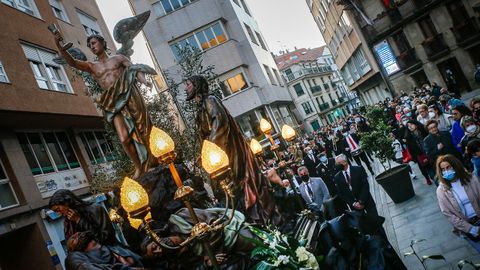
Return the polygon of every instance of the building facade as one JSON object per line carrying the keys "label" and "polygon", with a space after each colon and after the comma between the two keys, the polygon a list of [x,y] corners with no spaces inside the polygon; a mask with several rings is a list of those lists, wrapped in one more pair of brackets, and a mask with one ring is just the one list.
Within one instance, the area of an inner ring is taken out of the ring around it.
{"label": "building facade", "polygon": [[262,139],[263,135],[259,128],[259,121],[262,117],[270,120],[276,133],[280,131],[282,124],[297,125],[290,108],[292,104],[291,98],[283,83],[276,65],[256,22],[244,0],[165,0],[159,1],[129,0],[134,13],[138,14],[147,10],[151,10],[151,16],[144,28],[146,38],[155,60],[163,71],[171,75],[174,80],[178,82],[182,80],[179,70],[177,48],[189,45],[195,47],[202,52],[203,66],[215,66],[214,73],[218,75],[217,79],[223,87],[223,103],[239,124],[246,137]]}
{"label": "building facade", "polygon": [[352,15],[345,11],[343,5],[337,5],[335,0],[306,0],[309,9],[334,59],[336,64],[340,70],[343,78],[349,89],[356,92],[363,104],[372,104],[391,96],[391,90],[377,64],[375,58],[367,46],[365,39],[356,25],[352,21]]}
{"label": "building facade", "polygon": [[[391,0],[386,2],[371,0],[357,1],[359,8],[372,23],[367,25],[364,20],[357,19],[355,22],[361,30],[366,38],[368,47],[375,55],[384,73],[391,80],[392,87],[397,94],[403,91],[407,92],[426,83],[436,82],[442,86],[459,91],[469,91],[479,86],[474,81],[475,64],[480,63],[480,33],[479,20],[480,0]],[[355,9],[350,9],[353,15],[359,18],[359,12],[355,12]]]}
{"label": "building facade", "polygon": [[356,94],[348,90],[339,72],[327,47],[325,46],[312,49],[300,49],[290,52],[284,52],[274,58],[295,104],[297,116],[304,124],[304,129],[308,132],[318,130],[321,126],[333,123],[339,118],[346,116],[350,113],[352,109],[358,106]]}
{"label": "building facade", "polygon": [[57,53],[53,36],[46,27],[54,22],[63,33],[66,41],[70,41],[93,59],[86,45],[87,36],[96,33],[104,35],[110,48],[114,45],[99,10],[94,0],[0,0],[0,23],[3,27],[1,32],[0,71],[0,270],[19,269],[62,269],[65,256],[62,218],[45,208],[51,195],[58,189],[70,189],[80,196],[88,193],[92,167],[106,162],[112,158],[111,146],[104,136],[103,118],[85,91],[85,86],[81,78],[73,73],[70,68],[60,65],[53,61]]}

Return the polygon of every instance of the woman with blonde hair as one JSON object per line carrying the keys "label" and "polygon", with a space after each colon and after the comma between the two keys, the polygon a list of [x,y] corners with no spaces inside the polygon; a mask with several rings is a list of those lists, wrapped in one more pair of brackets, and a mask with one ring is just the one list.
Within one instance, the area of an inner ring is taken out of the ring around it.
{"label": "woman with blonde hair", "polygon": [[448,154],[443,156],[438,157],[436,164],[437,177],[438,177],[440,184],[437,189],[437,197],[440,208],[442,212],[453,226],[453,232],[466,240],[480,253],[480,239],[479,235],[480,217],[480,184],[477,176],[470,174],[463,165],[460,160],[452,155]]}

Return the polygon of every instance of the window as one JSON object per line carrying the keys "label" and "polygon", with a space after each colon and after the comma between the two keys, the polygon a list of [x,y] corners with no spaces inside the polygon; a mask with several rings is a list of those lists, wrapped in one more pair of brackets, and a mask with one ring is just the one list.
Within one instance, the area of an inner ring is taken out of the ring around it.
{"label": "window", "polygon": [[36,17],[40,17],[38,10],[35,4],[34,0],[1,0],[1,2],[13,7],[23,12]]}
{"label": "window", "polygon": [[456,26],[463,26],[464,22],[465,24],[468,17],[469,18],[470,17],[465,7],[461,1],[455,1],[457,2],[452,2],[447,4],[446,7],[453,21],[453,25]]}
{"label": "window", "polygon": [[275,80],[271,72],[269,67],[265,65],[263,65],[264,68],[267,74],[271,84],[274,85],[276,85]]}
{"label": "window", "polygon": [[114,150],[112,142],[107,138],[106,133],[98,131],[90,131],[86,132],[82,132],[80,135],[82,141],[85,147],[87,153],[92,164],[98,164],[114,160],[115,158],[114,154]]}
{"label": "window", "polygon": [[49,0],[49,3],[56,18],[57,18],[61,20],[66,21],[68,22],[68,18],[65,10],[63,5],[62,4],[59,0]]}
{"label": "window", "polygon": [[244,0],[240,0],[242,6],[246,13],[250,16],[251,16],[251,14]]}
{"label": "window", "polygon": [[38,85],[42,89],[48,89],[63,92],[71,93],[70,86],[68,85],[65,73],[62,67],[57,64],[53,61],[55,54],[29,45],[22,44],[25,55],[29,62]]}
{"label": "window", "polygon": [[305,94],[305,93],[300,83],[296,83],[298,84],[293,85],[295,91],[298,97],[299,97]]}
{"label": "window", "polygon": [[156,15],[160,17],[161,16],[165,15],[181,8],[192,2],[196,1],[194,0],[161,0],[152,4],[152,7]]}
{"label": "window", "polygon": [[245,27],[250,38],[250,39],[254,44],[259,45],[251,28],[246,24],[244,24]]}
{"label": "window", "polygon": [[50,173],[78,168],[80,166],[66,133],[64,132],[23,132],[21,133],[17,133],[17,137],[20,143],[22,149],[31,169],[32,175],[37,175]]}
{"label": "window", "polygon": [[428,16],[418,21],[420,27],[423,34],[426,39],[429,38],[433,37],[438,34],[433,23],[430,17]]}
{"label": "window", "polygon": [[272,68],[274,75],[275,73],[275,78],[276,78],[278,83],[279,83],[280,86],[283,86],[282,78],[280,76],[278,70],[277,70],[273,68]]}
{"label": "window", "polygon": [[0,64],[0,82],[4,82],[8,83],[9,81],[3,65],[1,61]]}
{"label": "window", "polygon": [[18,205],[18,201],[15,193],[14,192],[3,165],[1,161],[0,164],[0,210],[3,210]]}
{"label": "window", "polygon": [[238,73],[238,74],[223,81],[224,85],[226,86],[228,91],[225,96],[232,94],[244,89],[248,88],[248,85],[243,74],[244,73]]}
{"label": "window", "polygon": [[401,31],[393,35],[392,36],[393,40],[394,40],[400,54],[401,54],[408,51],[410,48],[409,42],[408,41],[403,31]]}
{"label": "window", "polygon": [[311,106],[310,102],[306,101],[308,102],[302,103],[303,110],[304,108],[305,115],[309,115],[309,114],[313,113],[313,110]]}
{"label": "window", "polygon": [[223,25],[219,22],[217,22],[204,28],[189,35],[185,38],[181,39],[170,45],[172,51],[177,59],[180,60],[180,56],[179,49],[183,49],[189,46],[194,47],[202,51],[225,42],[228,40],[224,30]]}
{"label": "window", "polygon": [[349,86],[353,84],[354,82],[354,80],[353,80],[351,75],[347,68],[347,65],[346,65],[341,69],[342,75],[342,76],[347,84]]}
{"label": "window", "polygon": [[99,26],[98,26],[96,18],[93,17],[81,11],[77,10],[77,13],[81,23],[84,28],[85,31],[87,36],[93,35],[96,34],[101,34],[101,32]]}
{"label": "window", "polygon": [[358,66],[362,76],[366,74],[367,72],[371,70],[371,68],[367,60],[364,55],[363,51],[360,49],[358,49],[354,54],[354,60]]}
{"label": "window", "polygon": [[259,42],[261,47],[265,50],[267,50],[266,44],[264,42],[260,34],[261,33],[259,33],[255,31],[256,36]]}

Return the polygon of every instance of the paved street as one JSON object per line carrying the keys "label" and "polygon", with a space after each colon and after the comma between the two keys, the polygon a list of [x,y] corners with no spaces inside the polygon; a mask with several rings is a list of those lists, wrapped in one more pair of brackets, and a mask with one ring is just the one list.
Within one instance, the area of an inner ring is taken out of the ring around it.
{"label": "paved street", "polygon": [[[452,227],[440,211],[435,194],[436,186],[427,186],[423,177],[417,166],[411,163],[417,177],[413,182],[415,192],[416,196],[408,201],[398,204],[394,204],[378,183],[373,183],[370,177],[370,188],[376,202],[380,214],[386,218],[385,226],[389,240],[402,257],[404,253],[412,251],[409,246],[411,240],[420,239],[426,239],[426,241],[416,244],[415,247],[420,256],[436,254],[441,254],[446,257],[446,261],[428,261],[427,264],[428,269],[457,269],[458,260],[467,259],[480,263],[480,255],[464,240],[458,237],[452,233]],[[423,269],[419,261],[414,256],[410,256],[403,259],[408,269]],[[377,161],[374,166],[377,174],[383,171],[383,167]]]}

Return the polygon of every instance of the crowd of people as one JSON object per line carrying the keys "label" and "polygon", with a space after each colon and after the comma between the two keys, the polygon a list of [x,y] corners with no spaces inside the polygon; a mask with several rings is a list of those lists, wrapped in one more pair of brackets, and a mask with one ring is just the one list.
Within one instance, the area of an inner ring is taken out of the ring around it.
{"label": "crowd of people", "polygon": [[[437,184],[438,203],[442,212],[452,224],[455,232],[465,238],[480,252],[480,185],[478,178],[480,171],[480,98],[475,98],[467,105],[459,97],[433,83],[415,91],[375,104],[382,107],[393,131],[390,135],[395,155],[390,158],[394,163],[418,165],[427,185]],[[360,141],[363,134],[371,130],[368,119],[356,109],[350,115],[309,134],[300,135],[294,143],[273,155],[262,164],[263,173],[269,180],[275,203],[284,221],[280,228],[284,232],[292,232],[298,212],[307,209],[326,219],[336,217],[340,213],[332,213],[331,203],[335,203],[336,211],[355,211],[371,216],[378,216],[376,204],[369,190],[369,176],[373,177],[380,172],[374,164],[374,154],[363,147]],[[65,217],[65,233],[69,253],[66,264],[67,269],[206,269],[212,265],[208,257],[202,255],[200,247],[183,247],[179,249],[168,249],[188,238],[187,228],[193,224],[182,204],[173,200],[175,188],[171,179],[159,181],[157,175],[139,181],[151,196],[152,218],[165,221],[156,227],[163,245],[145,235],[139,239],[128,238],[126,243],[121,244],[103,207],[84,202],[68,190],[57,191],[50,201],[50,208]],[[222,263],[222,269],[247,269],[249,264],[250,253],[254,247],[238,235],[250,235],[243,214],[237,210],[235,226],[211,237],[217,260]],[[198,191],[192,199],[200,218],[207,222],[220,214],[207,194],[202,188],[202,180],[187,176]],[[388,242],[384,230],[379,230],[378,234]],[[410,167],[410,178],[417,178]],[[122,231],[128,236],[128,227]],[[400,263],[397,269],[404,269]]]}

